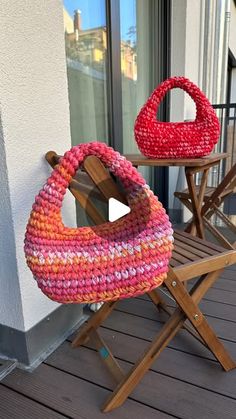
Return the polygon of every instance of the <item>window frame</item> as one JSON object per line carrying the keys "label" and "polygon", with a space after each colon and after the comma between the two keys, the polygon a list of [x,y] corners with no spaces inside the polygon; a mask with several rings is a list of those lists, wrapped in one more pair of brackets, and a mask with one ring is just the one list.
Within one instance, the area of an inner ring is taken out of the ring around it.
{"label": "window frame", "polygon": [[[123,152],[123,136],[122,113],[122,85],[121,62],[121,54],[120,47],[121,43],[120,24],[120,0],[106,0],[107,50],[107,95],[108,117],[108,128],[109,144],[121,153]],[[154,61],[153,88],[159,83],[170,76],[171,60],[170,48],[171,44],[171,0],[151,0],[151,10],[153,22],[157,22],[157,25],[152,24],[155,28],[153,36],[151,49],[159,42],[160,54],[156,54]],[[153,168],[154,174],[154,189],[167,210],[168,207],[168,193],[169,171],[167,167]],[[170,113],[170,101],[168,96],[165,101],[161,104],[159,112],[159,118],[164,121],[169,121]]]}

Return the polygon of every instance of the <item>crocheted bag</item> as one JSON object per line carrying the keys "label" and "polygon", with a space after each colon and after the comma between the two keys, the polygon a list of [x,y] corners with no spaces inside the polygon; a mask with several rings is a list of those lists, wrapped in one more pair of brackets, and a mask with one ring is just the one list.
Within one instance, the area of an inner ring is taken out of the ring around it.
{"label": "crocheted bag", "polygon": [[[65,154],[35,199],[25,235],[25,253],[28,265],[37,281],[39,287],[50,299],[63,303],[88,303],[111,300],[115,300],[141,294],[161,285],[167,273],[169,260],[171,256],[173,233],[167,214],[158,199],[149,188],[140,174],[125,158],[104,143],[93,142],[76,146]],[[68,228],[63,223],[61,213],[62,201],[69,183],[87,155],[94,155],[100,158],[106,167],[120,179],[127,194],[127,200],[131,209],[129,214],[114,222],[90,227]]]}
{"label": "crocheted bag", "polygon": [[[211,152],[219,137],[220,131],[220,127],[218,119],[213,108],[208,100],[200,89],[196,85],[186,78],[182,77],[174,77],[166,80],[159,85],[153,92],[141,110],[136,119],[134,128],[135,138],[141,152],[146,156],[150,158],[181,158],[188,157],[193,158],[205,156]],[[168,91],[174,88],[180,88],[187,92],[195,102],[196,106],[196,117],[194,121],[188,122],[162,122],[157,120],[157,113],[160,103]]]}

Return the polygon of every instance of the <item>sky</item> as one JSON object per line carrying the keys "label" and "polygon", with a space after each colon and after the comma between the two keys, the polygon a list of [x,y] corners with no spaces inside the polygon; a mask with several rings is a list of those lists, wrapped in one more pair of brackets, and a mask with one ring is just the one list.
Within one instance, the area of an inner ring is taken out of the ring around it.
{"label": "sky", "polygon": [[[89,29],[95,27],[106,26],[106,21],[105,0],[64,0],[63,2],[64,6],[70,15],[73,17],[74,11],[78,9],[81,10],[82,29]],[[136,25],[136,0],[120,0],[120,10],[121,32],[121,37],[123,40],[128,39],[127,33],[130,27]]]}

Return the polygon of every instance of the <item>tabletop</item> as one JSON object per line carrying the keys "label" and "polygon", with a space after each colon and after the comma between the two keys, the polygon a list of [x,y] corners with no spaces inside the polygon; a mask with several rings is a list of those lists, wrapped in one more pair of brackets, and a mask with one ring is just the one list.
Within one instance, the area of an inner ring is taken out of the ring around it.
{"label": "tabletop", "polygon": [[197,167],[202,167],[206,165],[216,163],[223,159],[229,157],[229,153],[213,153],[207,156],[198,158],[186,158],[176,159],[172,158],[166,159],[162,159],[148,158],[142,155],[138,154],[125,154],[126,159],[132,162],[134,166],[172,166]]}

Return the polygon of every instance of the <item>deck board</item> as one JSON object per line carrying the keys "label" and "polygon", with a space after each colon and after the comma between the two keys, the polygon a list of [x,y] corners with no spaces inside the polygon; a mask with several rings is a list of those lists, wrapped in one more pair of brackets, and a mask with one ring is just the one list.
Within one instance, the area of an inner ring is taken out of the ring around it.
{"label": "deck board", "polygon": [[10,419],[17,419],[21,418],[28,419],[40,419],[44,418],[57,419],[62,419],[67,417],[48,408],[39,403],[37,403],[29,398],[22,395],[6,387],[1,386],[0,391],[1,400],[0,407],[0,418],[3,419],[9,418]]}
{"label": "deck board", "polygon": [[[92,383],[88,381],[88,378],[84,380],[76,376],[45,364],[39,366],[33,374],[29,374],[25,372],[15,371],[4,379],[4,382],[15,390],[26,395],[40,403],[45,402],[48,407],[59,410],[70,417],[78,419],[96,418],[97,419],[104,418],[104,414],[99,411],[99,408],[110,392],[108,389]],[[120,418],[129,419],[134,416],[137,419],[142,419],[146,417],[153,419],[158,416],[161,419],[169,419],[166,415],[162,416],[157,410],[143,405],[132,400],[128,400],[126,404],[112,413],[112,418],[116,419]],[[100,362],[95,362],[96,367],[93,374],[95,382],[97,377],[97,371],[101,372],[101,376],[105,376],[104,370],[99,367]]]}
{"label": "deck board", "polygon": [[[125,314],[128,313],[138,316],[142,316],[144,319],[148,319],[153,320],[156,324],[157,311],[154,305],[147,300],[143,300],[139,299],[138,302],[134,299],[126,300],[121,301],[115,310]],[[219,318],[217,318],[206,315],[207,320],[212,326],[219,337],[225,339],[229,340],[236,343],[236,307],[232,307],[232,316],[235,315],[235,322],[230,322],[225,320],[220,317],[220,311],[219,314]],[[112,321],[109,317],[105,323]]]}
{"label": "deck board", "polygon": [[[212,418],[217,419],[224,417],[235,419],[236,403],[236,369],[226,374],[209,351],[186,332],[182,330],[170,343],[123,406],[106,415],[115,419],[147,418],[152,419],[169,419],[173,418],[186,419]],[[97,419],[105,417],[99,409],[115,384],[89,341],[83,348],[72,349],[70,345],[71,338],[64,342],[49,358],[32,373],[16,370],[6,377],[0,385],[0,419],[29,418],[59,418]],[[115,310],[100,329],[102,335],[125,370],[131,366],[161,328],[166,317],[165,313],[158,313],[154,305],[145,295],[138,298],[120,301]],[[202,310],[232,356],[236,359],[236,270],[234,266],[226,270],[208,293],[201,303]],[[172,302],[168,300],[171,307]]]}
{"label": "deck board", "polygon": [[[189,401],[190,405],[196,403],[195,393],[196,389],[193,384],[177,380],[162,374],[158,374],[152,369],[143,380],[132,394],[132,399],[141,401],[157,409],[166,410],[167,413],[190,419],[190,412],[186,405],[184,410],[181,405],[177,403],[178,394],[181,399],[183,394],[188,394]],[[71,348],[67,346],[61,349],[61,358],[53,356],[47,361],[56,368],[59,364],[65,370],[70,372],[82,378],[86,378],[103,386],[110,388],[110,378],[107,380],[106,374],[104,374],[104,369],[98,361],[98,355],[93,351],[83,348],[83,362],[80,361],[80,356],[76,353],[78,350],[71,351]],[[220,401],[221,395],[213,393],[199,387],[199,397],[212,405],[210,417],[222,418],[223,412]],[[122,351],[123,361],[120,362],[123,369],[128,370],[133,357],[133,350],[129,351]],[[228,417],[234,417],[236,405],[236,400],[231,400],[228,405]],[[211,362],[211,366],[215,372],[221,375],[221,368],[216,364]],[[203,411],[199,411],[191,414],[191,418],[195,419],[202,417]],[[232,396],[232,392],[228,385],[228,395]],[[126,342],[124,336],[120,346]],[[63,358],[67,358],[67,364],[63,363]],[[131,344],[137,343],[137,341],[127,342]],[[129,363],[125,362],[126,358],[129,358]],[[219,390],[223,390],[223,382]],[[207,382],[207,374],[205,374],[205,379]],[[201,384],[201,373],[199,381]],[[156,395],[154,398],[154,391],[156,391]],[[164,392],[160,394],[160,389]],[[71,352],[75,352],[74,356]],[[231,379],[231,387],[233,381]],[[153,392],[153,386],[155,389]]]}
{"label": "deck board", "polygon": [[[208,319],[209,321],[209,317],[213,317],[218,319],[230,321],[234,323],[236,322],[236,307],[224,303],[216,302],[209,300],[203,300],[199,305],[203,313]],[[175,303],[165,296],[161,295],[166,302],[168,306],[173,308],[175,307]],[[128,306],[122,305],[116,308],[121,311],[122,311],[122,306],[124,311],[126,311],[127,307]],[[152,307],[151,309],[151,306],[149,312],[152,312],[152,316],[155,316],[155,314]],[[145,301],[151,304],[152,304],[148,298],[145,298]],[[140,300],[144,299],[143,297],[139,297]]]}

